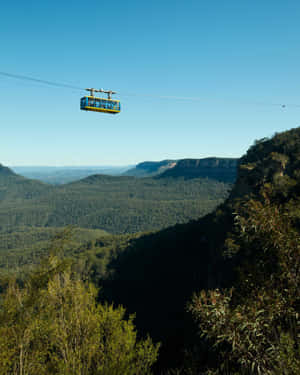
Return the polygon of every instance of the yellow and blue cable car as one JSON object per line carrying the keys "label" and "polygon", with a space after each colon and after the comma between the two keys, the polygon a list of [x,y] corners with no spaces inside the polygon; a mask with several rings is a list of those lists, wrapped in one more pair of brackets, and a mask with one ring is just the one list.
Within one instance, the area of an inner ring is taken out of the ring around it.
{"label": "yellow and blue cable car", "polygon": [[[116,94],[116,92],[110,91],[112,90],[106,91],[102,89],[99,90],[91,88],[85,90],[90,91],[90,95],[82,97],[80,103],[80,108],[81,110],[101,112],[112,114],[116,114],[120,112],[121,108],[119,100],[115,100],[111,98],[112,94]],[[94,96],[94,92],[102,92],[107,94],[108,96],[107,98],[103,98],[97,97]]]}

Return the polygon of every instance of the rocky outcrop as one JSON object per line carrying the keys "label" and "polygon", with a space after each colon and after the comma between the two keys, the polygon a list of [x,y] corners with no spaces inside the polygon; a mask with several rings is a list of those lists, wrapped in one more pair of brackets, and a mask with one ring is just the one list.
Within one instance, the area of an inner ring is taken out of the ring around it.
{"label": "rocky outcrop", "polygon": [[130,176],[143,177],[154,176],[162,173],[167,170],[175,167],[178,161],[174,160],[164,160],[162,161],[147,161],[137,164],[136,167],[129,170],[124,173],[124,175]]}
{"label": "rocky outcrop", "polygon": [[208,157],[210,158],[196,159],[185,159],[179,160],[173,168],[166,171],[160,175],[160,178],[169,177],[200,178],[207,178],[214,179],[220,181],[232,183],[236,180],[238,159],[234,158],[226,158]]}

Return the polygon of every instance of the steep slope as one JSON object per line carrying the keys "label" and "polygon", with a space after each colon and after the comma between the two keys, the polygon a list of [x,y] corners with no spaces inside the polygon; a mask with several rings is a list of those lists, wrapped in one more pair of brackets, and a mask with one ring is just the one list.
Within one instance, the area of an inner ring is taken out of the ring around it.
{"label": "steep slope", "polygon": [[[186,305],[194,292],[204,289],[224,288],[234,285],[237,279],[236,268],[245,261],[245,253],[231,252],[225,259],[223,254],[231,240],[231,235],[236,229],[236,212],[247,215],[244,211],[249,202],[260,202],[264,204],[267,198],[274,205],[280,207],[291,215],[296,227],[300,228],[300,202],[299,198],[300,188],[300,128],[274,136],[270,139],[257,142],[239,162],[238,177],[229,199],[214,212],[201,219],[184,225],[180,225],[155,233],[136,238],[123,250],[118,258],[111,262],[110,269],[113,276],[103,282],[103,298],[125,306],[132,312],[137,313],[137,327],[143,333],[149,332],[152,337],[163,342],[159,366],[162,368],[179,365],[182,360],[183,347],[192,339],[189,328],[191,325],[190,316],[186,314]],[[256,267],[257,254],[248,253],[246,259],[252,267]],[[206,360],[205,348],[202,360]]]}
{"label": "steep slope", "polygon": [[[299,316],[300,300],[300,198],[300,127],[283,133],[277,134],[272,138],[255,142],[240,162],[238,180],[226,204],[232,213],[229,217],[234,218],[234,224],[227,235],[223,246],[225,259],[231,260],[235,276],[225,290],[216,289],[208,291],[203,290],[195,295],[189,307],[197,323],[197,330],[216,350],[210,361],[199,363],[189,373],[197,374],[205,368],[208,373],[223,373],[224,368],[229,369],[230,373],[264,374],[280,374],[295,375],[300,373],[300,320]],[[194,358],[194,364],[199,358],[199,352]],[[201,342],[198,337],[197,344],[199,350]]]}
{"label": "steep slope", "polygon": [[167,170],[160,175],[159,178],[172,177],[197,178],[207,178],[225,182],[230,183],[234,183],[237,173],[237,169],[238,159],[232,158],[223,158],[209,157],[211,158],[197,159],[185,159],[179,160],[173,168]]}
{"label": "steep slope", "polygon": [[11,169],[0,164],[0,200],[27,199],[33,198],[48,192],[52,189],[50,186],[36,180],[31,180],[14,173]]}
{"label": "steep slope", "polygon": [[157,175],[164,172],[165,171],[172,168],[176,165],[177,161],[175,160],[165,160],[157,162],[150,161],[146,161],[138,164],[133,168],[130,169],[123,173],[123,175],[139,177],[148,177]]}
{"label": "steep slope", "polygon": [[8,177],[6,176],[16,176],[16,175],[10,168],[6,167],[1,164],[0,165],[0,178],[3,178],[4,176]]}
{"label": "steep slope", "polygon": [[[212,213],[200,219],[152,233],[117,237],[106,237],[80,248],[81,257],[85,254],[91,262],[87,271],[101,286],[100,298],[125,306],[129,313],[136,313],[137,330],[143,334],[149,333],[155,341],[162,341],[161,357],[157,367],[181,366],[183,359],[183,349],[196,339],[192,333],[197,331],[187,311],[187,304],[194,292],[234,286],[239,288],[237,267],[248,267],[243,271],[254,271],[260,267],[264,270],[263,278],[272,279],[270,272],[277,270],[280,265],[273,253],[268,262],[262,240],[248,238],[244,248],[235,247],[235,241],[241,237],[237,227],[237,220],[243,218],[246,223],[250,216],[249,206],[262,208],[259,213],[264,216],[270,207],[276,212],[292,221],[293,229],[299,236],[300,220],[300,129],[293,130],[276,135],[272,138],[256,142],[239,162],[237,179],[229,198]],[[93,176],[74,186],[75,190],[82,184],[87,187],[91,187],[97,191],[99,180],[107,189],[104,194],[113,188],[110,178],[103,176]],[[205,344],[202,350],[202,358],[197,358],[206,368],[209,348]],[[260,280],[253,280],[248,288],[248,293],[256,290]],[[251,222],[251,231],[255,233],[259,223]],[[268,235],[269,222],[264,222],[264,229]],[[296,271],[300,260],[295,258]],[[265,262],[270,269],[263,269]],[[254,242],[256,247],[248,246]],[[168,179],[156,179],[163,182]],[[212,363],[216,356],[211,356]],[[299,243],[292,238],[298,247]],[[153,180],[144,179],[148,183]],[[258,295],[257,301],[263,297]],[[106,259],[104,264],[102,258]]]}

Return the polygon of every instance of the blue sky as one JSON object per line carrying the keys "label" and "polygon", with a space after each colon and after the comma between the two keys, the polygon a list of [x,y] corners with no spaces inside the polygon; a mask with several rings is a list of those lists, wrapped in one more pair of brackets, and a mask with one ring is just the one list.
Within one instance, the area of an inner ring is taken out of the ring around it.
{"label": "blue sky", "polygon": [[[118,91],[123,111],[117,116],[79,111],[79,100],[86,92],[43,85],[0,76],[0,104],[1,144],[0,163],[10,166],[19,165],[117,165],[132,164],[147,160],[213,157],[240,157],[254,141],[300,125],[300,5],[299,1],[257,0],[248,1],[234,0],[203,0],[97,1],[17,0],[13,2],[2,2],[0,12],[0,71],[78,86],[111,89]],[[161,98],[162,96],[189,97],[194,99]]]}

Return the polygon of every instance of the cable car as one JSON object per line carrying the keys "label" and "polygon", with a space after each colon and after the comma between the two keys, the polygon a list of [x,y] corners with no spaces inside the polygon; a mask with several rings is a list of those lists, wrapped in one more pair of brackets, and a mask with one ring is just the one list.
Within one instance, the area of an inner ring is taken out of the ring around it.
{"label": "cable car", "polygon": [[[90,95],[82,97],[80,103],[80,108],[81,110],[101,112],[112,114],[116,114],[120,112],[121,108],[119,100],[116,100],[112,99],[112,94],[116,94],[117,93],[110,90],[107,91],[102,89],[98,90],[97,89],[90,88],[85,90],[90,91]],[[101,92],[107,94],[108,96],[107,98],[103,98],[97,97],[94,96],[94,92]]]}

